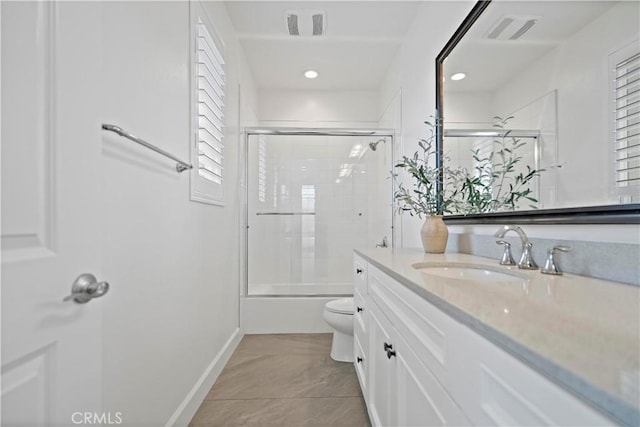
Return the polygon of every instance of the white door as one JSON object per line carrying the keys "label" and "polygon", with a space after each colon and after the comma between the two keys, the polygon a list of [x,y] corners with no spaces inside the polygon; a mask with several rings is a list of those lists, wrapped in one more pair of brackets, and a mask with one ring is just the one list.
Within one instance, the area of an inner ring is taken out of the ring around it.
{"label": "white door", "polygon": [[100,30],[100,5],[95,2],[1,2],[1,69],[2,219],[1,237],[2,247],[2,426],[74,425],[85,421],[85,414],[101,411],[101,297],[84,304],[62,300],[70,293],[73,280],[82,273],[93,273],[100,279],[100,190],[101,136],[99,110]]}

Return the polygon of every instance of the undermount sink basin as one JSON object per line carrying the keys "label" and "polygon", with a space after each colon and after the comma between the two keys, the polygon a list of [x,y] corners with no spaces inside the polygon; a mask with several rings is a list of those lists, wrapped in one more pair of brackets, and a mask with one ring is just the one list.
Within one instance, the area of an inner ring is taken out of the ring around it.
{"label": "undermount sink basin", "polygon": [[443,278],[482,283],[506,283],[523,284],[528,278],[521,273],[515,272],[498,267],[452,262],[422,262],[411,265],[413,268],[418,270],[425,274],[441,277]]}

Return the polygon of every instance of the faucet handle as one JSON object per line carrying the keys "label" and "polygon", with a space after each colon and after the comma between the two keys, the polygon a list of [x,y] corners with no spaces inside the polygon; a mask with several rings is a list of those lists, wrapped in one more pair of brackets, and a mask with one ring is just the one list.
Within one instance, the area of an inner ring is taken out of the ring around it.
{"label": "faucet handle", "polygon": [[504,247],[504,251],[502,257],[500,261],[500,265],[516,265],[516,263],[514,259],[513,258],[511,251],[511,245],[509,242],[502,240],[498,240],[497,239],[496,244],[505,246]]}
{"label": "faucet handle", "polygon": [[530,270],[536,270],[539,268],[533,257],[532,251],[533,243],[527,241],[524,245],[523,243],[522,253],[521,257],[518,263],[518,267],[521,269]]}
{"label": "faucet handle", "polygon": [[388,247],[387,238],[388,237],[384,236],[381,242],[377,244],[376,245],[377,248],[386,248]]}
{"label": "faucet handle", "polygon": [[558,265],[555,259],[555,251],[567,252],[572,248],[568,247],[570,246],[559,245],[555,246],[547,250],[547,258],[544,266],[541,270],[541,273],[546,274],[557,275],[561,275],[563,274]]}

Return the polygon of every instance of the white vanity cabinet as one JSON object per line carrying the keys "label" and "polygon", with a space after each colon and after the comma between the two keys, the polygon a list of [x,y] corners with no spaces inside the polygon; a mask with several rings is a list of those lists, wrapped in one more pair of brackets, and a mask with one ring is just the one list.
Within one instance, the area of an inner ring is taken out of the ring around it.
{"label": "white vanity cabinet", "polygon": [[410,289],[361,257],[356,256],[354,268],[362,271],[359,275],[354,273],[356,306],[364,310],[354,313],[354,352],[364,361],[355,363],[372,424],[376,426],[424,426],[507,425],[511,426],[574,425],[616,425],[612,421],[477,333],[446,314]]}
{"label": "white vanity cabinet", "polygon": [[377,426],[457,426],[470,425],[464,415],[407,343],[376,304],[372,304],[370,309],[371,343],[369,350],[370,369],[369,374],[369,386],[367,402],[372,423]]}
{"label": "white vanity cabinet", "polygon": [[[433,324],[424,315],[426,301],[416,300],[408,305],[403,297],[404,292],[412,292],[391,279],[375,267],[369,265],[367,269],[367,292],[364,298],[367,310],[366,324],[368,347],[366,353],[367,367],[364,394],[373,426],[455,426],[471,425],[463,413],[435,377],[443,375],[444,331],[447,327]],[[358,336],[360,328],[354,321],[355,341],[359,341]],[[436,314],[436,323],[443,319]],[[433,365],[432,370],[427,365]]]}

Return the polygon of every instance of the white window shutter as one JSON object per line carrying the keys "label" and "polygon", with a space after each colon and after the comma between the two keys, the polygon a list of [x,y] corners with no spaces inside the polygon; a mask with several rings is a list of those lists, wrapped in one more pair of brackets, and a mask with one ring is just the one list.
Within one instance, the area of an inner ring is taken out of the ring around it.
{"label": "white window shutter", "polygon": [[224,120],[225,114],[225,71],[224,46],[212,27],[211,21],[206,15],[203,5],[194,2],[194,12],[192,16],[194,44],[192,64],[193,69],[192,74],[193,78],[192,91],[194,142],[193,161],[197,166],[191,174],[191,200],[220,205],[223,204],[224,160],[225,134]]}
{"label": "white window shutter", "polygon": [[630,55],[627,49],[611,56],[610,61],[613,112],[612,117],[612,140],[614,175],[613,173],[613,186],[615,194],[621,203],[635,203],[640,202],[640,53],[636,47]]}
{"label": "white window shutter", "polygon": [[224,112],[224,62],[221,54],[215,44],[205,24],[199,18],[198,23],[198,40],[197,44],[198,54],[198,65],[197,69],[198,83],[198,174],[203,178],[219,184],[223,182],[223,171],[224,127],[223,122]]}

